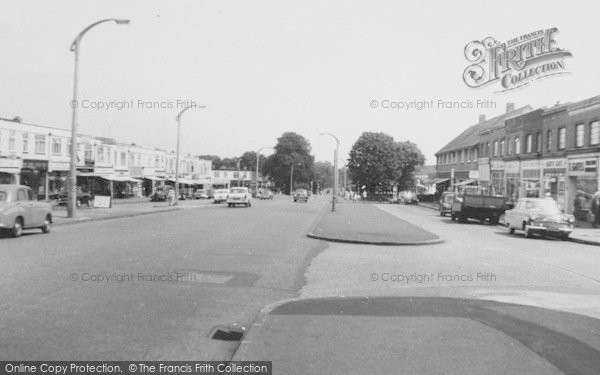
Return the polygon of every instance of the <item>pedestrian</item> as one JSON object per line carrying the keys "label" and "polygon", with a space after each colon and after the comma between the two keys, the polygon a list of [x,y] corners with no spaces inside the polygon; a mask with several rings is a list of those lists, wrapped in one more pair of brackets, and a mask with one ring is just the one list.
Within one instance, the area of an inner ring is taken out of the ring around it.
{"label": "pedestrian", "polygon": [[600,191],[597,191],[594,195],[594,196],[591,207],[592,214],[594,215],[594,221],[593,225],[595,229],[596,228],[600,225]]}
{"label": "pedestrian", "polygon": [[174,205],[175,194],[173,189],[169,189],[168,193],[167,194],[168,205],[170,206]]}

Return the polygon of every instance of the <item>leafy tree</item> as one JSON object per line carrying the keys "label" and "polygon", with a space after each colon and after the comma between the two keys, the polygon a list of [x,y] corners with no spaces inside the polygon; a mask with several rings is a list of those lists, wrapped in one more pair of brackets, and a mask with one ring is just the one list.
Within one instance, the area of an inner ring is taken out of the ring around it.
{"label": "leafy tree", "polygon": [[292,132],[287,132],[278,138],[276,146],[274,147],[275,151],[267,160],[266,170],[278,187],[282,188],[286,191],[290,191],[290,176],[292,164],[294,166],[294,186],[302,186],[307,187],[312,177],[314,158],[311,154],[311,147],[309,141],[299,134]]}
{"label": "leafy tree", "polygon": [[314,163],[313,170],[314,182],[319,183],[320,189],[328,188],[332,188],[334,179],[333,174],[333,166],[329,161],[321,162],[323,161],[318,161]]}
{"label": "leafy tree", "polygon": [[376,190],[378,186],[388,186],[394,184],[403,186],[412,185],[413,173],[416,167],[424,164],[425,159],[418,147],[413,142],[397,142],[390,136],[384,133],[364,132],[355,143],[352,148],[348,165],[351,178],[358,186],[366,185],[368,190],[372,192]]}

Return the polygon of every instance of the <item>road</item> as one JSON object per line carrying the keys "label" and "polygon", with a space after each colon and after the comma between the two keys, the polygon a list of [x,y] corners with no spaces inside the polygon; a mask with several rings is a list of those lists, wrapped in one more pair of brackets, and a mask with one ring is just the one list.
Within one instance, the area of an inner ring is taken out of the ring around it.
{"label": "road", "polygon": [[[325,204],[325,200],[313,200],[307,204],[295,204],[288,199],[279,197],[272,201],[254,201],[251,208],[206,204],[199,208],[167,213],[57,227],[47,236],[34,231],[18,239],[0,238],[0,301],[0,357],[4,360],[58,360],[63,359],[94,360],[159,360],[228,359],[238,343],[210,339],[209,335],[216,325],[247,326],[262,307],[272,302],[295,297],[304,282],[303,274],[311,258],[324,248],[324,243],[308,239],[305,235]],[[103,277],[110,280],[91,281]]]}
{"label": "road", "polygon": [[[526,239],[519,235],[508,235],[506,228],[477,224],[459,224],[438,216],[435,211],[420,207],[392,205],[377,205],[381,209],[445,238],[443,243],[424,246],[377,246],[330,243],[307,238],[306,233],[328,203],[322,198],[295,204],[283,196],[271,201],[255,201],[251,208],[237,208],[208,204],[175,212],[57,227],[48,236],[32,232],[20,239],[0,238],[0,300],[0,355],[1,359],[156,360],[228,360],[238,343],[211,339],[210,334],[217,325],[249,326],[260,309],[270,303],[291,298],[333,296],[433,296],[489,299],[535,305],[576,312],[600,318],[600,247],[543,239]],[[179,277],[179,280],[147,280],[153,278]]]}

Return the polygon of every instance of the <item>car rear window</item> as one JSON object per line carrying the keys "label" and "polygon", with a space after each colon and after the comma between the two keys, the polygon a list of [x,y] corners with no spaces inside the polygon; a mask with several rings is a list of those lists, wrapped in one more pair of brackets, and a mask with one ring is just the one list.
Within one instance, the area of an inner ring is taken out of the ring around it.
{"label": "car rear window", "polygon": [[231,193],[245,193],[245,190],[243,189],[231,189]]}
{"label": "car rear window", "polygon": [[0,201],[5,201],[7,200],[8,194],[6,191],[0,191]]}

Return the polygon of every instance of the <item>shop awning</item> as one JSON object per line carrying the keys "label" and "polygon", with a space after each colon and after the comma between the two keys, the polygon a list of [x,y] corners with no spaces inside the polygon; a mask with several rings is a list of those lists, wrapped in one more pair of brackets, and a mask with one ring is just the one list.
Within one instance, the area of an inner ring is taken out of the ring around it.
{"label": "shop awning", "polygon": [[[181,178],[179,178],[179,184],[193,185],[197,184],[195,182],[187,179]],[[173,178],[167,178],[166,180],[170,182],[175,182],[175,179]]]}
{"label": "shop awning", "polygon": [[449,178],[437,178],[431,181],[432,184],[437,184],[449,181]]}
{"label": "shop awning", "polygon": [[144,176],[140,178],[145,179],[153,181],[163,181],[166,179],[162,178],[153,176]]}
{"label": "shop awning", "polygon": [[461,186],[468,185],[475,182],[474,180],[469,180],[471,179],[460,182],[454,184],[454,186]]}
{"label": "shop awning", "polygon": [[126,176],[125,176],[105,175],[107,176],[97,176],[95,177],[100,177],[104,179],[109,181],[120,182],[130,182],[141,183],[142,181],[137,179]]}

